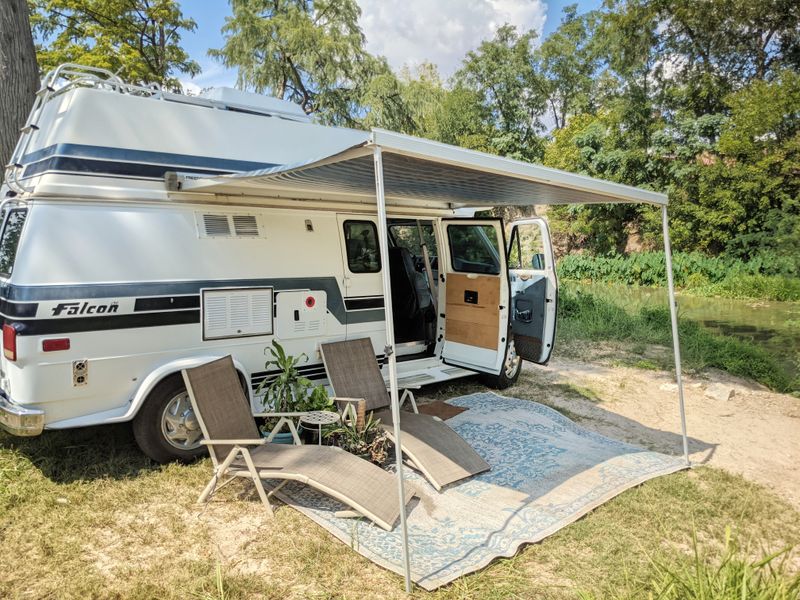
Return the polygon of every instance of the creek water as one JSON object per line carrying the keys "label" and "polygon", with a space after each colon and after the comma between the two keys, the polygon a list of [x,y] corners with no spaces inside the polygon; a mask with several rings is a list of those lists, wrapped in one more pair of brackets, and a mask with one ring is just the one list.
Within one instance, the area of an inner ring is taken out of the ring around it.
{"label": "creek water", "polygon": [[[793,377],[800,377],[800,302],[785,302],[720,298],[710,298],[678,294],[679,318],[693,320],[718,333],[751,341],[773,354]],[[668,306],[667,289],[604,284],[575,284],[569,281],[569,284],[624,307],[630,311],[637,311],[640,307]]]}

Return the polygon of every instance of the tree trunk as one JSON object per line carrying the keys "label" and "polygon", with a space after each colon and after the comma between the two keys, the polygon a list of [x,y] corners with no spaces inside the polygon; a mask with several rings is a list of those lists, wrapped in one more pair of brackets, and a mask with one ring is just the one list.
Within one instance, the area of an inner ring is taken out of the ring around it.
{"label": "tree trunk", "polygon": [[26,0],[0,0],[0,181],[2,181],[4,168],[10,159],[19,136],[19,130],[24,124],[33,102],[39,79],[35,50],[30,27],[28,7]]}

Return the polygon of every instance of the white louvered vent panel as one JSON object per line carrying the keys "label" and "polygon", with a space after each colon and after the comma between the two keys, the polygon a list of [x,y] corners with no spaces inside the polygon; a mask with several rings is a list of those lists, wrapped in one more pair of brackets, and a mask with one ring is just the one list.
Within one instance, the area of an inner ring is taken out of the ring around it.
{"label": "white louvered vent panel", "polygon": [[273,325],[272,312],[273,292],[271,288],[227,289],[203,290],[203,339],[215,339],[272,334]]}
{"label": "white louvered vent panel", "polygon": [[257,216],[248,214],[200,213],[196,213],[198,235],[202,238],[261,238],[265,237],[263,228]]}
{"label": "white louvered vent panel", "polygon": [[233,215],[232,217],[235,233],[237,237],[259,237],[259,232],[258,223],[256,217],[252,215]]}
{"label": "white louvered vent panel", "polygon": [[213,214],[203,214],[203,221],[204,233],[206,237],[229,236],[231,235],[230,225],[228,218],[226,215]]}
{"label": "white louvered vent panel", "polygon": [[244,293],[237,293],[230,296],[230,323],[231,327],[240,328],[247,328],[251,321],[250,304],[250,297]]}
{"label": "white louvered vent panel", "polygon": [[228,307],[227,298],[220,296],[207,297],[204,306],[204,329],[208,337],[213,337],[228,330]]}
{"label": "white louvered vent panel", "polygon": [[251,317],[253,325],[272,329],[273,299],[272,290],[268,290],[264,292],[253,293],[251,297]]}

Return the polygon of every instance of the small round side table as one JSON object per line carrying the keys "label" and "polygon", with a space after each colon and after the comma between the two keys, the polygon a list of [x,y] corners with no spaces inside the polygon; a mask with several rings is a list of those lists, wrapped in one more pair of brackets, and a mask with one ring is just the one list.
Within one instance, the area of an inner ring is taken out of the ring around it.
{"label": "small round side table", "polygon": [[330,425],[340,421],[340,416],[338,412],[330,411],[312,411],[302,415],[299,419],[299,423],[307,425],[316,425],[318,428],[318,445],[321,445],[322,437],[322,425]]}

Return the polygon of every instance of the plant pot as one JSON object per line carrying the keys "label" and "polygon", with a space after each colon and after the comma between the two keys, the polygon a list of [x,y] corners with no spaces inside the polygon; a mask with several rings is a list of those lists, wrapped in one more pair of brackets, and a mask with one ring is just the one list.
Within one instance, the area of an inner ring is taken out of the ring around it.
{"label": "plant pot", "polygon": [[273,439],[272,443],[282,444],[286,444],[290,445],[294,444],[294,439],[292,433],[287,431],[288,432],[281,432],[276,434]]}

